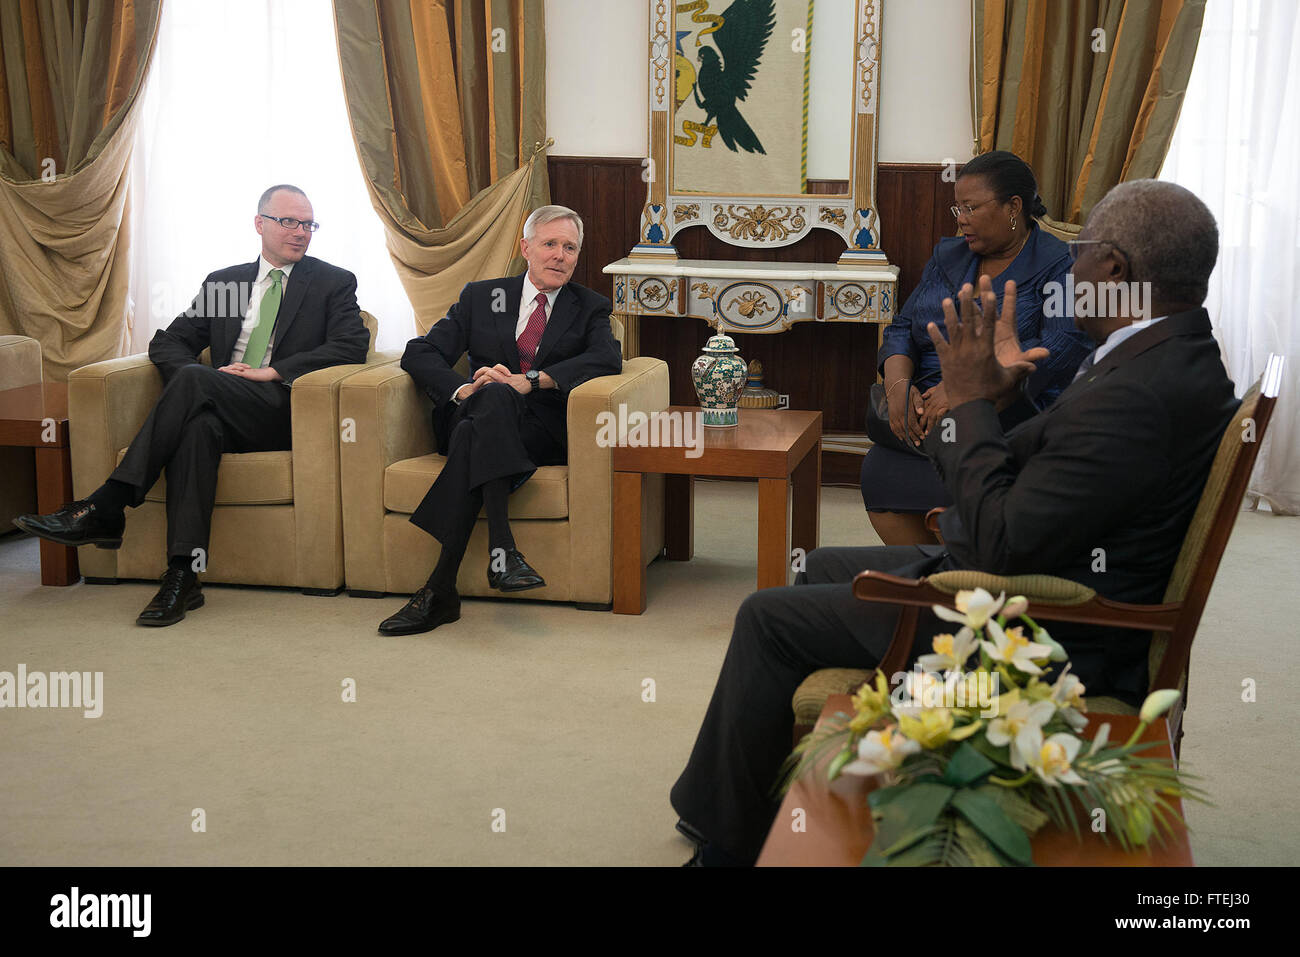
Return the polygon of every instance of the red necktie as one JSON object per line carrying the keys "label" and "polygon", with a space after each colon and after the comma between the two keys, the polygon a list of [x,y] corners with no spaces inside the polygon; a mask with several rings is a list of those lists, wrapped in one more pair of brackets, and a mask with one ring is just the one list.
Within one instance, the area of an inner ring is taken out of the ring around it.
{"label": "red necktie", "polygon": [[547,298],[544,293],[539,293],[536,297],[536,306],[529,318],[525,328],[517,340],[521,371],[527,373],[531,368],[546,325],[546,304]]}

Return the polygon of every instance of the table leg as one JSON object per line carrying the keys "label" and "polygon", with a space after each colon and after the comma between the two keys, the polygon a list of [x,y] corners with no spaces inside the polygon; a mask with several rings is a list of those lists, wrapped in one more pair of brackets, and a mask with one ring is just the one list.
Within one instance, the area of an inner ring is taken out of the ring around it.
{"label": "table leg", "polygon": [[615,471],[613,481],[613,613],[638,615],[643,613],[646,607],[645,569],[641,561],[642,551],[642,494],[644,475],[638,472]]}
{"label": "table leg", "polygon": [[758,589],[789,585],[789,572],[791,564],[789,512],[790,484],[789,479],[759,478],[758,534]]}
{"label": "table leg", "polygon": [[665,552],[667,559],[675,561],[689,561],[693,558],[694,475],[666,474],[665,479]]}
{"label": "table leg", "polygon": [[791,520],[792,538],[792,548],[802,548],[805,554],[818,547],[819,539],[821,474],[821,449],[819,441],[795,468],[791,476],[792,492]]}
{"label": "table leg", "polygon": [[[39,514],[48,514],[73,500],[69,447],[38,447],[34,448],[37,491],[37,506]],[[41,540],[39,545],[41,560],[41,579],[43,585],[66,586],[81,580],[76,549]]]}

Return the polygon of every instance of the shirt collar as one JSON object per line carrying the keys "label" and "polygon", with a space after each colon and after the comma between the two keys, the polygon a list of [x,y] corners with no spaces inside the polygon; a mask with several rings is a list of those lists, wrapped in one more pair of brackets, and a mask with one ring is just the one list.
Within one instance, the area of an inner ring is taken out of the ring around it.
{"label": "shirt collar", "polygon": [[290,263],[282,267],[276,267],[271,264],[263,257],[259,254],[258,263],[258,270],[256,282],[259,283],[266,281],[269,274],[272,269],[279,268],[284,275],[286,282],[292,270],[296,264]]}
{"label": "shirt collar", "polygon": [[1124,341],[1139,332],[1166,318],[1166,315],[1147,319],[1135,321],[1111,333],[1104,343],[1096,349],[1094,362],[1099,361],[1107,354],[1117,347]]}
{"label": "shirt collar", "polygon": [[[532,305],[540,291],[532,283],[527,271],[524,276],[521,300],[521,308],[528,307],[531,312]],[[547,298],[547,310],[548,316],[552,310],[561,288],[557,288],[545,294]]]}

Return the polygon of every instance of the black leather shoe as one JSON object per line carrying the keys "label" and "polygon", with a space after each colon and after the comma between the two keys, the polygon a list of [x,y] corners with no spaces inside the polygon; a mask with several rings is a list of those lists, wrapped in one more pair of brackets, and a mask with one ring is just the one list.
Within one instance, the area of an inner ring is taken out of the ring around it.
{"label": "black leather shoe", "polygon": [[390,636],[412,635],[432,631],[440,625],[457,621],[460,616],[460,602],[458,594],[453,592],[449,595],[436,592],[426,585],[415,593],[401,610],[381,623],[378,629],[380,634]]}
{"label": "black leather shoe", "polygon": [[145,626],[169,626],[184,619],[187,611],[201,607],[205,601],[197,576],[192,570],[168,568],[161,578],[161,586],[157,594],[137,619],[137,624]]}
{"label": "black leather shoe", "polygon": [[491,562],[488,571],[488,581],[489,587],[505,592],[514,592],[545,587],[545,581],[526,561],[517,549],[507,549],[505,553],[505,570],[500,572],[493,571]]}
{"label": "black leather shoe", "polygon": [[23,515],[12,520],[16,526],[41,538],[64,546],[78,546],[94,544],[102,548],[116,549],[121,547],[125,521],[123,512],[105,513],[86,500],[66,504],[57,511],[48,515]]}

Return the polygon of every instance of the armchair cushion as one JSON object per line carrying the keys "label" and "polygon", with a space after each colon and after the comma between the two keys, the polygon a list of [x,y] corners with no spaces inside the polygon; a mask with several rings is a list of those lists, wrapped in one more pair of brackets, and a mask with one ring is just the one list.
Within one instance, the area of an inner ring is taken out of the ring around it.
{"label": "armchair cushion", "polygon": [[[224,453],[218,471],[215,505],[229,505],[289,504],[293,502],[293,454],[289,451]],[[164,474],[146,495],[146,501],[166,503],[166,478]],[[117,461],[119,465],[126,452],[125,448],[118,453]]]}
{"label": "armchair cushion", "polygon": [[[509,497],[508,514],[511,519],[563,519],[568,517],[568,466],[549,466],[538,469],[529,480]],[[384,506],[387,511],[412,514],[422,500],[446,463],[444,455],[430,454],[395,462],[384,471]]]}

